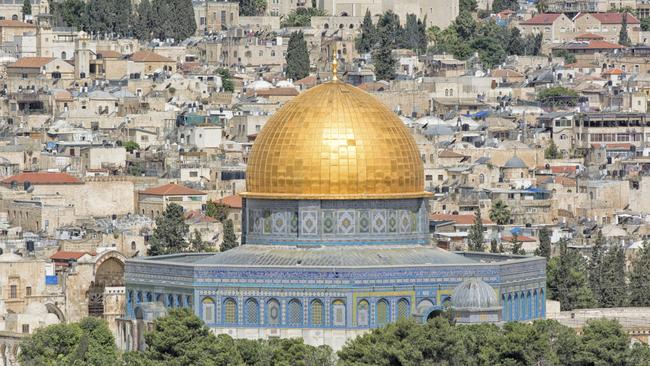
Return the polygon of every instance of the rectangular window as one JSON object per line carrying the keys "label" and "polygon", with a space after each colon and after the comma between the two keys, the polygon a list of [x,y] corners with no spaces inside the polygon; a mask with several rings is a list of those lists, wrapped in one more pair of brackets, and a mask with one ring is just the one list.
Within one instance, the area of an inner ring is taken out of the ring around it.
{"label": "rectangular window", "polygon": [[432,181],[433,177],[432,179],[432,175],[426,175],[426,178],[425,176],[426,181]]}
{"label": "rectangular window", "polygon": [[22,327],[22,333],[29,333],[29,324],[23,324]]}
{"label": "rectangular window", "polygon": [[189,176],[192,177],[198,177],[198,173],[199,172],[193,171],[189,173]]}
{"label": "rectangular window", "polygon": [[443,176],[444,175],[438,175],[438,181],[442,181],[444,179]]}
{"label": "rectangular window", "polygon": [[13,299],[17,298],[17,285],[11,285],[10,288],[10,298]]}
{"label": "rectangular window", "polygon": [[26,292],[25,295],[27,296],[31,296],[32,294],[32,288],[31,286],[27,286],[26,288]]}

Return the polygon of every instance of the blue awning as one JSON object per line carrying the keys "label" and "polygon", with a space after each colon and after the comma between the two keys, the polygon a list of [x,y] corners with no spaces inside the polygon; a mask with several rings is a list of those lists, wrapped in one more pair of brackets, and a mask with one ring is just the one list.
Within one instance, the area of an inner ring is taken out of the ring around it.
{"label": "blue awning", "polygon": [[490,113],[490,111],[488,110],[483,110],[485,111],[480,111],[476,113],[472,114],[466,114],[462,115],[465,117],[476,118],[483,118],[487,117]]}

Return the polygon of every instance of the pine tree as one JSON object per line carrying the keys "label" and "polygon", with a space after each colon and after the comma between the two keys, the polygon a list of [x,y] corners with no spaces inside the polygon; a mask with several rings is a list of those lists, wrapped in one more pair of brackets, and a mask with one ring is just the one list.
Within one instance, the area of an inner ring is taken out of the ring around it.
{"label": "pine tree", "polygon": [[192,236],[190,242],[190,251],[195,252],[205,252],[208,250],[207,243],[203,240],[201,235],[197,228],[196,228],[192,234]]}
{"label": "pine tree", "polygon": [[223,230],[223,241],[221,245],[221,252],[226,251],[234,248],[238,246],[237,239],[234,230],[233,222],[230,218],[224,223]]}
{"label": "pine tree", "polygon": [[361,25],[361,32],[355,41],[355,45],[359,53],[367,53],[371,51],[375,44],[376,36],[376,30],[374,25],[372,21],[370,10],[366,9],[363,21]]}
{"label": "pine tree", "polygon": [[627,30],[627,13],[623,13],[622,20],[621,29],[619,33],[619,41],[618,43],[624,46],[629,46],[631,45],[631,41]]}
{"label": "pine tree", "polygon": [[627,303],[627,286],[625,274],[625,257],[623,249],[620,245],[611,245],[604,258],[603,265],[603,278],[601,290],[600,303],[600,307],[624,307]]}
{"label": "pine tree", "polygon": [[182,252],[186,249],[187,245],[186,237],[189,232],[189,226],[184,222],[183,209],[180,205],[171,202],[164,211],[162,215],[158,216],[155,221],[156,226],[149,244],[148,255],[158,255],[178,253]]}
{"label": "pine tree", "polygon": [[218,73],[221,78],[222,82],[222,87],[225,92],[234,92],[234,84],[232,80],[232,77],[229,70],[225,68],[220,68],[218,69],[217,70],[217,75]]}
{"label": "pine tree", "polygon": [[630,306],[642,307],[646,307],[650,306],[650,244],[645,240],[636,257],[632,262],[631,269],[629,275],[629,296]]}
{"label": "pine tree", "polygon": [[554,140],[551,139],[549,144],[547,148],[545,149],[544,154],[545,159],[556,159],[561,158],[561,155],[554,141]]}
{"label": "pine tree", "polygon": [[600,304],[601,301],[603,282],[603,264],[605,252],[605,240],[600,231],[599,231],[596,236],[588,266],[588,273],[589,285],[593,294]]}
{"label": "pine tree", "polygon": [[194,8],[191,0],[167,0],[171,2],[172,13],[170,19],[172,23],[172,33],[171,35],[177,42],[182,41],[194,35],[197,29],[194,12]]}
{"label": "pine tree", "polygon": [[474,224],[470,227],[468,235],[468,247],[469,251],[479,252],[483,252],[485,250],[484,245],[484,229],[482,221],[481,213],[480,208],[477,208],[475,212]]}
{"label": "pine tree", "polygon": [[551,256],[551,247],[550,234],[547,228],[545,227],[540,230],[539,235],[539,247],[535,251],[535,255],[545,257],[548,261]]}
{"label": "pine tree", "polygon": [[138,4],[136,9],[137,13],[134,17],[133,24],[133,32],[135,37],[140,40],[146,41],[150,39],[152,30],[151,23],[152,12],[151,3],[147,0],[141,0]]}
{"label": "pine tree", "polygon": [[559,244],[559,257],[554,257],[548,262],[547,271],[547,292],[549,299],[559,300],[561,305],[561,310],[568,310],[593,307],[597,304],[589,286],[586,270],[586,264],[583,258],[578,252],[568,249],[566,240],[561,240]]}
{"label": "pine tree", "polygon": [[503,245],[503,242],[500,242],[498,248],[498,253],[505,253],[505,249]]}
{"label": "pine tree", "polygon": [[31,1],[29,0],[24,0],[22,8],[23,20],[25,20],[27,15],[31,15],[32,13]]}
{"label": "pine tree", "polygon": [[291,79],[298,80],[303,78],[309,75],[310,60],[306,42],[304,39],[304,35],[302,31],[296,31],[291,34],[287,48],[286,63],[287,63],[286,70],[286,76]]}

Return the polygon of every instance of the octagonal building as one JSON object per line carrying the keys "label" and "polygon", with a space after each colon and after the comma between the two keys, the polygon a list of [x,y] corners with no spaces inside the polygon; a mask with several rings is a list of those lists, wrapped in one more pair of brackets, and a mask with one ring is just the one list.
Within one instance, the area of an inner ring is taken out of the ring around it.
{"label": "octagonal building", "polygon": [[247,173],[247,192],[243,193],[242,245],[224,253],[182,254],[132,259],[126,262],[126,317],[120,321],[118,339],[124,349],[142,348],[143,324],[161,314],[164,308],[189,307],[215,332],[242,338],[301,337],[311,345],[327,344],[337,350],[351,337],[402,318],[413,317],[423,322],[454,305],[453,291],[467,280],[481,281],[481,292],[495,291],[488,315],[470,313],[472,308],[463,308],[463,317],[473,321],[500,322],[543,318],[545,314],[545,262],[543,258],[472,253],[452,253],[431,245],[427,204],[430,194],[424,190],[423,164],[415,141],[398,117],[372,96],[357,88],[336,80],[313,87],[287,103],[272,116],[257,138],[249,157]]}

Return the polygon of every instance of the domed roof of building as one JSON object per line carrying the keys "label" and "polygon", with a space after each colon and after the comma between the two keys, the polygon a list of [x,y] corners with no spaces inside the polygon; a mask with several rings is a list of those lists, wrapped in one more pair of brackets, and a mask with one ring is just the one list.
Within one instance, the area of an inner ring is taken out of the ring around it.
{"label": "domed roof of building", "polygon": [[246,86],[250,89],[255,90],[265,90],[273,88],[272,84],[262,79],[260,79],[252,82]]}
{"label": "domed roof of building", "polygon": [[288,102],[271,117],[257,137],[249,158],[247,173],[247,191],[244,197],[302,199],[365,199],[422,197],[428,195],[424,190],[423,164],[415,141],[399,118],[374,97],[360,89],[339,81],[333,81],[312,88]]}
{"label": "domed roof of building", "polygon": [[452,294],[452,304],[455,309],[487,309],[494,308],[499,306],[496,294],[494,290],[490,285],[479,279],[471,278],[463,282],[455,288]]}
{"label": "domed roof of building", "polygon": [[508,160],[503,167],[503,168],[522,169],[527,169],[528,167],[524,161],[522,159],[515,155]]}

